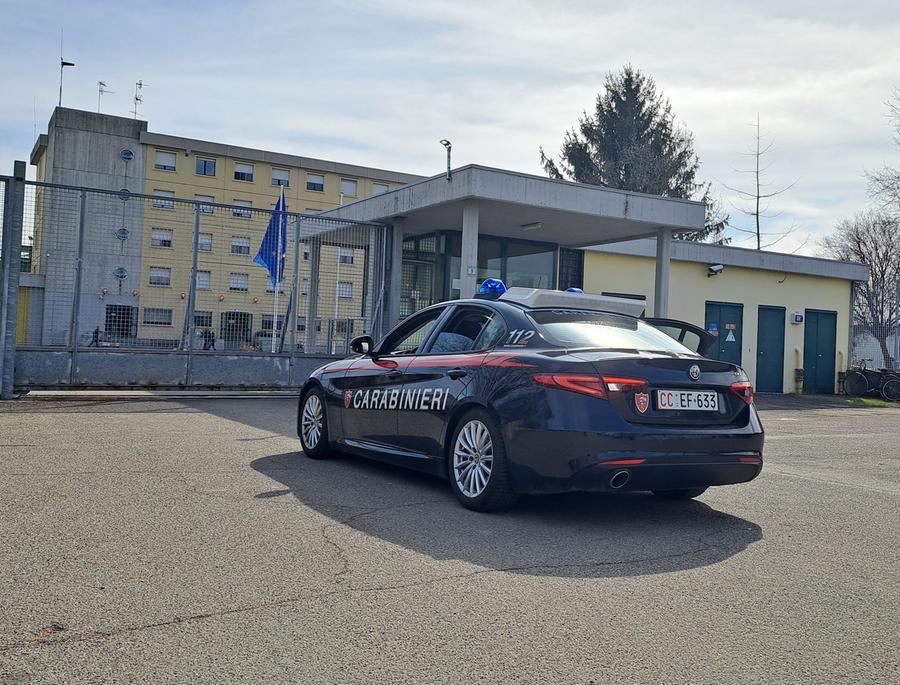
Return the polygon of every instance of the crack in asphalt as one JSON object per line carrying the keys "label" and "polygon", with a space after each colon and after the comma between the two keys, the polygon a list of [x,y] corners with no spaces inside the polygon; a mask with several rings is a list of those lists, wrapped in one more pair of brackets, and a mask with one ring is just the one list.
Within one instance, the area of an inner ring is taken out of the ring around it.
{"label": "crack in asphalt", "polygon": [[442,498],[404,504],[370,508],[339,521],[324,524],[320,529],[323,540],[333,549],[341,567],[333,574],[333,580],[337,587],[333,590],[300,594],[278,600],[183,616],[176,615],[170,619],[104,631],[94,630],[65,634],[66,628],[55,623],[36,631],[23,642],[0,645],[0,653],[50,646],[65,645],[109,638],[151,630],[263,610],[340,595],[381,593],[423,587],[490,574],[543,570],[583,569],[632,565],[686,557],[703,553],[713,549],[727,549],[727,544],[710,542],[706,540],[716,532],[697,537],[698,546],[681,552],[610,561],[591,561],[555,564],[551,563],[539,563],[497,568],[481,568],[462,573],[444,575],[425,580],[355,588],[348,578],[352,570],[352,563],[346,550],[328,534],[332,529],[345,527],[361,518],[386,511],[426,505],[447,501]]}

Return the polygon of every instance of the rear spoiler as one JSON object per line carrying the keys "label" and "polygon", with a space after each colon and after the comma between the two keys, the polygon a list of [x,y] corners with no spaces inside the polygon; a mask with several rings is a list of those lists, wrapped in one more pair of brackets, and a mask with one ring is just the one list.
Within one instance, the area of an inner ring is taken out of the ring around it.
{"label": "rear spoiler", "polygon": [[498,298],[499,300],[515,302],[531,308],[554,308],[575,309],[618,313],[640,318],[646,307],[646,300],[592,294],[568,292],[545,289],[536,289],[520,287],[510,287]]}

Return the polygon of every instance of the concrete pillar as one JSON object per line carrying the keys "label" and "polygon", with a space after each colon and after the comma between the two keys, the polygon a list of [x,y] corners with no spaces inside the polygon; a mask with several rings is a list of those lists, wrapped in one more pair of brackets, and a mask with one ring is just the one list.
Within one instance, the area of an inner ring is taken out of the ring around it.
{"label": "concrete pillar", "polygon": [[461,255],[460,264],[460,298],[470,298],[474,295],[477,281],[479,218],[479,206],[473,202],[468,202],[463,206]]}
{"label": "concrete pillar", "polygon": [[397,217],[388,231],[389,242],[387,260],[385,267],[385,320],[382,335],[386,333],[400,321],[400,308],[403,250],[403,237],[402,218]]}
{"label": "concrete pillar", "polygon": [[653,316],[657,318],[666,318],[668,314],[668,305],[670,274],[670,266],[672,242],[672,231],[668,228],[660,228],[657,233],[654,296]]}
{"label": "concrete pillar", "polygon": [[8,400],[13,398],[16,335],[21,246],[24,221],[25,180],[26,170],[25,161],[16,160],[14,164],[14,177],[7,182],[5,193],[2,234],[2,253],[0,253],[0,399]]}

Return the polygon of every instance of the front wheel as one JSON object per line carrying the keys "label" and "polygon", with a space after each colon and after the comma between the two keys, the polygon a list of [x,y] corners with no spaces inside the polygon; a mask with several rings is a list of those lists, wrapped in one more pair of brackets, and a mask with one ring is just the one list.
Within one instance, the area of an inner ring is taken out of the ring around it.
{"label": "front wheel", "polygon": [[868,380],[863,372],[856,370],[852,370],[847,373],[843,383],[844,393],[850,396],[861,396],[866,394],[870,389]]}
{"label": "front wheel", "polygon": [[896,402],[900,400],[900,378],[894,377],[883,383],[881,390],[882,396],[887,400]]}
{"label": "front wheel", "polygon": [[655,496],[665,499],[674,500],[683,500],[692,499],[697,497],[704,493],[707,489],[706,487],[702,487],[698,488],[683,489],[669,490],[654,490],[652,491]]}
{"label": "front wheel", "polygon": [[313,387],[303,397],[301,401],[298,419],[298,431],[303,451],[307,457],[315,459],[322,459],[330,456],[331,452],[328,441],[327,422],[324,393],[319,387]]}
{"label": "front wheel", "polygon": [[462,505],[469,509],[483,512],[507,509],[515,503],[517,496],[510,483],[504,445],[499,427],[491,415],[482,409],[475,409],[466,413],[459,421],[452,435],[448,452],[448,465],[452,491]]}

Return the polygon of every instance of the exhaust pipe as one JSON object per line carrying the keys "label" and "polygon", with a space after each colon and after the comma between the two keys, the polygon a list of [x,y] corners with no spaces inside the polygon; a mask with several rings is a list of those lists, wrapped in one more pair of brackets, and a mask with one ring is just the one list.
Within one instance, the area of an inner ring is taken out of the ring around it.
{"label": "exhaust pipe", "polygon": [[627,485],[630,480],[630,472],[626,470],[617,471],[610,479],[609,484],[610,489],[620,489],[626,485]]}

